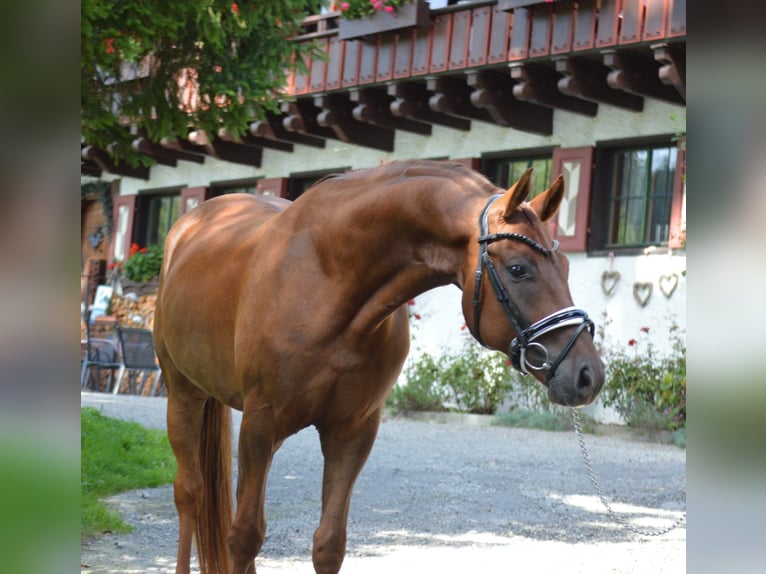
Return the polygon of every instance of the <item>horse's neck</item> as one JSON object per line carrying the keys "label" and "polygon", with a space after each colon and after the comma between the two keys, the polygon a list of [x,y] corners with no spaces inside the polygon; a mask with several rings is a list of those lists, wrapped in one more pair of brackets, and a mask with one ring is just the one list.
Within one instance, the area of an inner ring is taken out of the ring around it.
{"label": "horse's neck", "polygon": [[458,282],[472,228],[464,218],[457,215],[465,211],[475,211],[476,197],[451,193],[435,193],[427,188],[417,190],[392,188],[384,201],[367,194],[352,198],[345,204],[318,211],[312,216],[318,218],[313,239],[323,272],[347,301],[355,302],[357,315],[354,321],[361,329],[376,325],[395,309],[417,295],[437,286]]}

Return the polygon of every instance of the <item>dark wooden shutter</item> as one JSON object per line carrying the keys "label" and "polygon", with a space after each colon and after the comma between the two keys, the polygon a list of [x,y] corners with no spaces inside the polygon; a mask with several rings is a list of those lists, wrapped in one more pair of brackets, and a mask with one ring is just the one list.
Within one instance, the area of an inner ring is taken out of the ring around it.
{"label": "dark wooden shutter", "polygon": [[685,190],[686,154],[686,149],[685,140],[683,139],[678,142],[678,150],[673,189],[673,194],[670,219],[669,247],[675,249],[684,247],[685,241],[685,232],[683,218],[683,206]]}
{"label": "dark wooden shutter", "polygon": [[566,252],[579,252],[586,251],[589,228],[588,216],[590,205],[593,162],[593,147],[587,146],[575,148],[555,148],[553,152],[553,163],[552,167],[554,175],[563,174],[565,181],[565,195],[555,221],[554,237],[559,241],[561,249]]}
{"label": "dark wooden shutter", "polygon": [[268,178],[258,179],[257,186],[258,193],[265,195],[272,195],[277,197],[288,198],[288,178],[280,177],[275,178]]}
{"label": "dark wooden shutter", "polygon": [[112,245],[110,250],[112,254],[112,258],[124,261],[127,257],[133,237],[133,226],[135,211],[136,195],[116,196],[113,202],[113,222]]}

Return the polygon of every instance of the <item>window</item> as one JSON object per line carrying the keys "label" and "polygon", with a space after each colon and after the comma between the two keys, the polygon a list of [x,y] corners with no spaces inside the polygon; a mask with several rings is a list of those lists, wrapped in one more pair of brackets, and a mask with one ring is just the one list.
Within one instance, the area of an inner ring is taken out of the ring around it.
{"label": "window", "polygon": [[517,181],[525,171],[531,167],[534,169],[531,181],[529,200],[547,189],[551,183],[552,160],[551,154],[534,157],[496,158],[486,160],[485,172],[491,181],[503,189],[507,189]]}
{"label": "window", "polygon": [[180,193],[147,194],[140,194],[137,198],[137,203],[134,232],[132,241],[144,247],[155,244],[163,244],[170,228],[179,216],[180,200]]}
{"label": "window", "polygon": [[684,160],[682,148],[667,135],[661,142],[656,140],[624,144],[619,146],[606,144],[596,148],[596,167],[590,216],[591,225],[587,251],[599,253],[611,250],[638,252],[648,246],[665,246],[676,248],[681,247],[681,206],[683,202],[684,188],[682,175]]}
{"label": "window", "polygon": [[608,212],[608,229],[604,247],[638,247],[667,244],[670,232],[670,223],[677,156],[677,149],[675,145],[614,149],[607,164],[610,192]]}

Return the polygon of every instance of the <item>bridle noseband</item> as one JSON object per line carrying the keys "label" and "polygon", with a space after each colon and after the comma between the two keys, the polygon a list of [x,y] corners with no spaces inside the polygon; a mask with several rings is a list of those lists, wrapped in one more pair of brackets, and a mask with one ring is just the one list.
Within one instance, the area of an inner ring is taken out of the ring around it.
{"label": "bridle noseband", "polygon": [[[484,346],[479,330],[480,310],[480,298],[484,267],[496,295],[517,335],[510,343],[508,353],[512,366],[523,374],[527,374],[527,369],[547,371],[546,380],[550,380],[558,367],[575,343],[580,334],[587,329],[593,337],[595,326],[584,310],[574,307],[567,307],[547,316],[531,325],[527,322],[519,309],[510,297],[500,278],[486,247],[491,243],[506,239],[523,242],[547,258],[558,249],[558,242],[554,240],[552,249],[548,249],[530,237],[521,234],[504,232],[496,233],[489,233],[488,214],[490,207],[502,194],[491,196],[479,218],[479,255],[475,279],[473,303],[474,315],[474,336]],[[556,359],[551,363],[547,348],[536,340],[549,332],[569,326],[578,326]],[[533,364],[528,359],[527,354],[530,349],[536,349],[543,354],[544,358],[540,364]]]}

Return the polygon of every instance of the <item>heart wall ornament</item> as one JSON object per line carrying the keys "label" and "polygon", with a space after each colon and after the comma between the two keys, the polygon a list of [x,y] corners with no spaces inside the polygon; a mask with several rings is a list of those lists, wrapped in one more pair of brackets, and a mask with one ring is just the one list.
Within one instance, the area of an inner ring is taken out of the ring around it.
{"label": "heart wall ornament", "polygon": [[661,275],[659,279],[659,286],[660,290],[666,298],[670,298],[678,285],[679,277],[676,273],[665,275]]}
{"label": "heart wall ornament", "polygon": [[651,295],[653,288],[653,284],[648,282],[636,282],[633,286],[633,295],[635,299],[641,307],[645,307]]}
{"label": "heart wall ornament", "polygon": [[603,271],[601,278],[601,284],[602,290],[607,296],[612,294],[621,276],[618,271]]}

